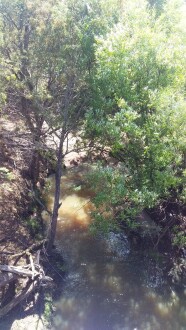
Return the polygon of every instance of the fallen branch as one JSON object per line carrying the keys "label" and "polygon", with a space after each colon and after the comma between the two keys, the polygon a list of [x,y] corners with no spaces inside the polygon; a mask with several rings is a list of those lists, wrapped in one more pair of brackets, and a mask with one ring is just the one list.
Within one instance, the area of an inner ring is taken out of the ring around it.
{"label": "fallen branch", "polygon": [[21,276],[32,277],[30,278],[35,279],[37,276],[43,283],[43,281],[47,282],[51,282],[52,280],[53,279],[45,275],[45,274],[41,266],[35,264],[35,268],[34,266],[35,271],[34,272],[26,268],[30,267],[28,266],[22,266],[24,267],[19,266],[15,267],[16,266],[0,265],[0,270],[2,271],[12,273]]}
{"label": "fallen branch", "polygon": [[4,274],[0,274],[0,288],[4,287],[5,286],[18,278],[18,275],[10,273],[6,273]]}
{"label": "fallen branch", "polygon": [[29,257],[32,270],[32,281],[34,279],[35,269],[32,256],[33,255],[29,254]]}
{"label": "fallen branch", "polygon": [[26,254],[28,254],[36,251],[40,249],[42,249],[43,245],[46,243],[46,239],[42,240],[41,242],[37,243],[35,243],[28,248],[26,250],[16,254],[12,255],[11,254],[11,258],[17,257],[21,257],[25,255]]}
{"label": "fallen branch", "polygon": [[[6,285],[8,285],[14,281],[19,280],[20,276],[22,278],[27,277],[28,279],[26,287],[20,289],[20,293],[13,297],[10,303],[7,304],[0,309],[0,317],[4,316],[23,300],[26,299],[38,284],[41,286],[46,285],[46,283],[53,281],[51,277],[45,275],[44,271],[40,263],[40,250],[37,249],[43,247],[44,241],[43,241],[38,244],[34,244],[29,248],[25,251],[11,257],[17,257],[18,260],[24,255],[28,256],[30,263],[25,265],[18,266],[12,265],[0,265],[0,271],[3,273],[0,273],[0,288],[5,289]],[[36,251],[36,255],[34,259],[30,251]]]}
{"label": "fallen branch", "polygon": [[22,268],[24,267],[18,266],[12,266],[4,265],[0,265],[0,270],[3,271],[18,274],[16,275],[31,277],[35,277],[40,274],[38,272],[34,272],[34,275],[32,271]]}
{"label": "fallen branch", "polygon": [[22,292],[15,296],[10,303],[7,304],[7,305],[0,309],[0,317],[2,317],[12,310],[15,307],[23,300],[25,300],[32,292],[35,288],[38,282],[37,280],[31,282],[29,281],[26,286],[22,291]]}

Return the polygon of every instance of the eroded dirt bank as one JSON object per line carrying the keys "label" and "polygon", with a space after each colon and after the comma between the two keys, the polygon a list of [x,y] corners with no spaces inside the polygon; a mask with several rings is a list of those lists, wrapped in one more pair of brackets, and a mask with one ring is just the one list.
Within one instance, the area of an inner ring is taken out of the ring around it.
{"label": "eroded dirt bank", "polygon": [[3,251],[15,252],[25,248],[32,242],[31,236],[22,219],[26,218],[26,211],[27,211],[31,201],[31,196],[29,193],[29,184],[25,174],[28,168],[29,150],[28,146],[29,136],[25,129],[24,124],[13,112],[10,116],[6,115],[2,115],[0,119],[0,250]]}
{"label": "eroded dirt bank", "polygon": [[[13,111],[8,116],[5,112],[1,113],[0,124],[0,264],[8,264],[12,254],[15,254],[26,249],[36,241],[31,234],[29,219],[31,215],[35,213],[35,202],[32,195],[30,182],[28,172],[30,157],[32,150],[30,135],[26,130],[24,123]],[[42,317],[38,312],[40,307],[34,301],[32,295],[30,304],[27,307],[27,302],[24,302],[7,316],[0,320],[0,327],[2,330],[33,329],[45,329]],[[5,304],[5,299],[9,299],[0,290],[0,299],[1,305]]]}

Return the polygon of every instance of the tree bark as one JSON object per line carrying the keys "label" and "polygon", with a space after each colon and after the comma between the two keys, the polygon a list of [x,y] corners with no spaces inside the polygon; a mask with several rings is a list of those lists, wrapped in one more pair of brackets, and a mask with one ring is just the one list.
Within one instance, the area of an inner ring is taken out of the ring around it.
{"label": "tree bark", "polygon": [[33,277],[33,275],[35,276],[40,274],[38,272],[34,272],[34,274],[33,273],[31,270],[25,269],[23,267],[17,266],[16,268],[16,266],[0,265],[0,270],[3,271],[17,274],[21,276],[32,277]]}
{"label": "tree bark", "polygon": [[183,154],[183,168],[185,171],[186,167],[186,151],[184,151]]}
{"label": "tree bark", "polygon": [[62,169],[63,151],[64,135],[62,131],[61,133],[59,147],[58,152],[57,165],[55,177],[55,192],[54,203],[51,221],[49,234],[47,240],[48,240],[47,249],[46,249],[48,254],[50,254],[54,243],[56,232],[57,223],[58,213],[59,207],[62,205],[58,202],[60,201],[60,197],[61,187],[60,189],[61,183]]}

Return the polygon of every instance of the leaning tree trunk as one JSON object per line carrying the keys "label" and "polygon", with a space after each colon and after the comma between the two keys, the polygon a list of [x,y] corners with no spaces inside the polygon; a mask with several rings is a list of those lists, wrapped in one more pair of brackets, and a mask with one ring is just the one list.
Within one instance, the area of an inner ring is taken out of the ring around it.
{"label": "leaning tree trunk", "polygon": [[37,149],[36,148],[33,152],[31,161],[29,169],[29,175],[33,185],[34,190],[39,179],[40,169],[40,156]]}
{"label": "leaning tree trunk", "polygon": [[41,120],[37,122],[37,128],[35,128],[35,130],[33,140],[33,151],[31,160],[29,168],[29,174],[32,181],[33,187],[34,189],[39,179],[40,171],[40,166],[41,158],[39,150],[40,149],[39,147],[41,143],[41,139],[42,131],[43,120],[41,118]]}
{"label": "leaning tree trunk", "polygon": [[[42,129],[43,124],[44,120],[42,115],[38,115],[39,111],[39,109],[37,114],[37,109],[30,114],[28,100],[24,97],[22,97],[21,100],[21,110],[22,114],[24,117],[27,125],[32,135],[32,139],[33,147],[30,164],[28,170],[30,178],[32,181],[33,187],[35,188],[37,183],[39,179],[40,169],[40,155],[39,151],[41,143]],[[35,109],[35,106],[33,102],[32,107],[32,109]]]}
{"label": "leaning tree trunk", "polygon": [[186,149],[183,153],[183,168],[185,171],[186,167]]}
{"label": "leaning tree trunk", "polygon": [[60,199],[60,194],[61,190],[60,188],[62,172],[63,149],[64,138],[64,134],[62,133],[61,133],[59,147],[58,151],[57,164],[56,172],[55,177],[55,190],[54,203],[51,221],[49,233],[47,240],[48,240],[47,249],[47,253],[50,254],[52,247],[54,243],[56,232],[57,222],[59,206],[60,208],[61,204],[59,203]]}

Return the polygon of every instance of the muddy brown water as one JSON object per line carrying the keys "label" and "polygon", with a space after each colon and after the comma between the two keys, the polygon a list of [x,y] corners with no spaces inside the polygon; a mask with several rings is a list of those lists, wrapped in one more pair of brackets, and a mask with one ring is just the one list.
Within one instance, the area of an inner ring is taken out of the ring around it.
{"label": "muddy brown water", "polygon": [[[154,258],[152,251],[137,251],[132,248],[125,234],[111,232],[106,238],[99,236],[92,237],[88,229],[91,219],[91,212],[93,207],[90,201],[92,194],[83,187],[83,178],[88,169],[85,165],[66,171],[62,179],[62,206],[59,211],[56,241],[57,249],[63,256],[67,273],[65,277],[61,296],[54,302],[55,308],[52,329],[57,330],[179,330],[186,330],[186,289],[181,288],[179,294],[170,286],[165,271],[166,257]],[[52,208],[54,192],[54,178],[50,176],[49,181],[51,185],[47,196],[49,208]],[[42,214],[47,222],[47,214]]]}

